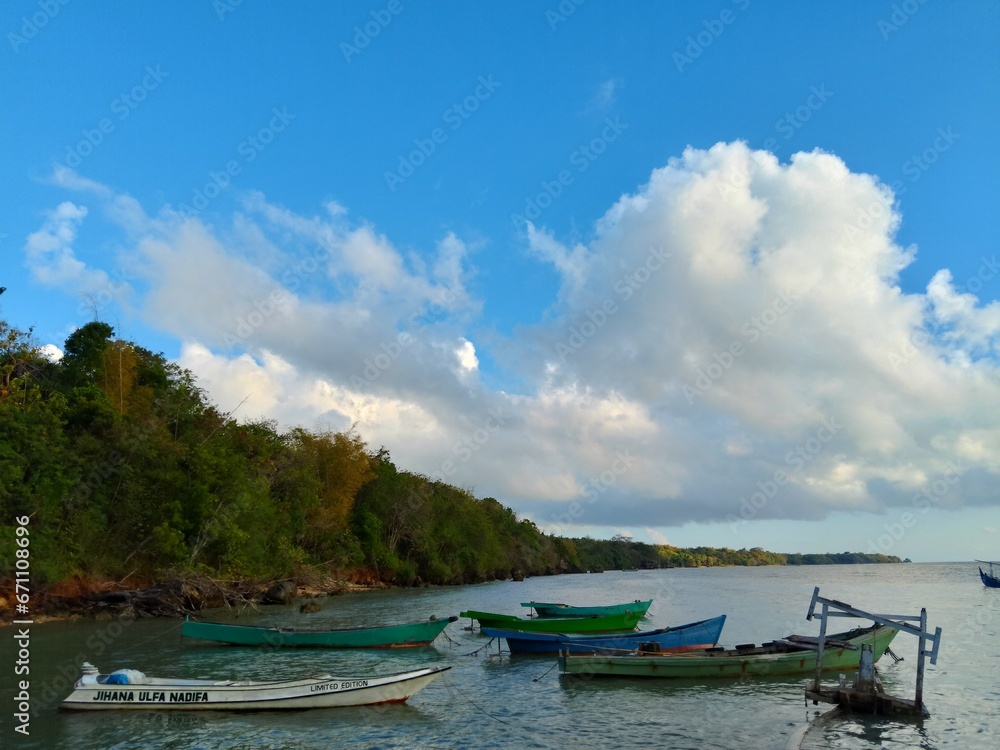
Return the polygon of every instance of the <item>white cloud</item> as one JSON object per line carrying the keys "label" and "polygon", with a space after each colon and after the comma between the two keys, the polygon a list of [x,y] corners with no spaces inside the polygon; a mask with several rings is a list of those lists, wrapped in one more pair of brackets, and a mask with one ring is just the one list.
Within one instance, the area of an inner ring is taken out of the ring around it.
{"label": "white cloud", "polygon": [[[894,240],[901,220],[888,189],[869,175],[852,173],[837,157],[819,152],[796,154],[788,164],[736,142],[686,151],[596,218],[591,238],[568,245],[544,227],[528,226],[527,250],[559,273],[560,287],[547,312],[505,338],[482,334],[481,302],[468,291],[473,269],[466,242],[449,232],[426,254],[399,251],[390,238],[330,201],[318,216],[302,216],[252,193],[229,228],[180,217],[166,207],[150,217],[125,195],[105,198],[129,239],[129,256],[148,287],[140,307],[150,322],[186,342],[181,358],[224,411],[247,399],[236,416],[268,416],[288,425],[344,427],[354,423],[371,446],[385,445],[402,468],[433,475],[509,504],[549,529],[637,527],[658,541],[656,529],[696,521],[763,518],[816,519],[836,510],[880,512],[959,472],[936,502],[944,507],[993,503],[1000,464],[1000,380],[996,366],[997,304],[984,306],[942,269],[924,295],[902,293],[897,278],[916,252]],[[73,260],[71,245],[84,209],[64,203],[29,247],[29,257]],[[482,362],[500,362],[520,384],[517,394],[498,389],[495,369],[484,372]]]}
{"label": "white cloud", "polygon": [[652,544],[663,545],[671,545],[670,541],[668,537],[660,531],[652,528],[646,528],[645,532]]}
{"label": "white cloud", "polygon": [[65,201],[48,213],[42,228],[28,236],[25,246],[26,261],[36,280],[43,284],[73,292],[90,293],[108,285],[108,276],[103,271],[93,270],[77,258],[73,246],[77,238],[78,230],[88,212],[86,207]]}
{"label": "white cloud", "polygon": [[40,354],[51,362],[57,362],[62,359],[64,352],[53,344],[47,344],[39,348]]}
{"label": "white cloud", "polygon": [[462,339],[459,347],[456,351],[460,366],[465,370],[470,371],[477,370],[479,363],[475,351],[474,345],[466,339]]}

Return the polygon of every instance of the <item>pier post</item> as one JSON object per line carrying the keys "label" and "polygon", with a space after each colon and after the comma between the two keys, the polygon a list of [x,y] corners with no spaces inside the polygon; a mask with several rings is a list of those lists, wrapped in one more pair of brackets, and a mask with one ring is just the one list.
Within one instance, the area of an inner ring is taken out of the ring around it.
{"label": "pier post", "polygon": [[926,622],[927,618],[926,609],[922,607],[920,619],[920,632],[918,646],[918,656],[915,695],[915,705],[919,711],[923,707],[922,698],[925,658],[925,644]]}
{"label": "pier post", "polygon": [[824,602],[822,605],[822,610],[819,637],[817,646],[815,675],[814,684],[814,690],[818,692],[821,690],[821,678],[825,644],[828,610],[828,604]]}

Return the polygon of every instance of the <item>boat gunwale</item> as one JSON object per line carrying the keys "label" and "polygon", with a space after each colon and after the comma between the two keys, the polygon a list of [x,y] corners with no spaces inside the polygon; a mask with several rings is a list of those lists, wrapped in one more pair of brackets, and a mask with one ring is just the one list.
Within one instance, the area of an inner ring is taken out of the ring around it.
{"label": "boat gunwale", "polygon": [[417,621],[392,625],[343,627],[323,629],[313,628],[309,629],[289,627],[261,625],[244,625],[236,623],[225,623],[185,618],[184,623],[223,628],[233,628],[266,632],[314,635],[321,635],[331,633],[343,633],[377,631],[385,631],[400,628],[418,627],[441,624],[445,627],[452,622],[456,622],[459,618],[455,614],[444,618],[434,617]]}

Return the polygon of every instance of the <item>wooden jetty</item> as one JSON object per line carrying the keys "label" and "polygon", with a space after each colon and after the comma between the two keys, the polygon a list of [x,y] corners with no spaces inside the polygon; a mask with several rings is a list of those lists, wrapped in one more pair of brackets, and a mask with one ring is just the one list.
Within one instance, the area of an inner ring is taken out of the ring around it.
{"label": "wooden jetty", "polygon": [[[837,704],[845,711],[895,716],[925,716],[930,715],[922,700],[925,657],[930,657],[930,663],[935,665],[940,644],[941,628],[937,627],[933,635],[927,631],[927,616],[925,607],[921,609],[920,615],[890,615],[870,613],[839,601],[819,596],[819,588],[815,586],[807,617],[810,621],[814,616],[817,603],[822,605],[817,663],[821,663],[828,617],[850,617],[870,619],[879,625],[888,626],[919,637],[915,698],[911,701],[886,694],[875,672],[872,651],[868,646],[862,646],[858,673],[853,684],[848,687],[844,678],[837,687],[824,687],[821,682],[821,670],[817,668],[813,682],[805,690],[806,698],[816,704],[820,701]],[[919,627],[909,623],[919,623]],[[926,649],[929,641],[931,649]]]}

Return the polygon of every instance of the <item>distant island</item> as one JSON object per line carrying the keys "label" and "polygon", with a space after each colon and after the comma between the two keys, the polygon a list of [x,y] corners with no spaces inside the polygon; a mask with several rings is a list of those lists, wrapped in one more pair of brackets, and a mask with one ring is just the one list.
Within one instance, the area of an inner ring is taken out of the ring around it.
{"label": "distant island", "polygon": [[[606,570],[739,565],[855,564],[901,562],[898,557],[867,553],[781,554],[760,549],[682,548],[636,542],[622,535],[609,540],[564,538],[546,533],[493,498],[478,498],[457,487],[397,468],[385,447],[371,451],[354,431],[281,430],[269,419],[239,423],[210,403],[190,372],[135,344],[116,339],[110,325],[93,321],[69,335],[60,361],[52,363],[32,341],[31,331],[21,331],[0,320],[0,524],[0,577],[13,581],[17,548],[14,524],[27,528],[32,586],[42,604],[54,610],[118,601],[154,614],[175,613],[235,600],[253,600],[284,581],[284,591],[313,590],[328,593],[357,586],[410,586],[472,583],[500,579]],[[0,598],[0,611],[14,605]]]}

